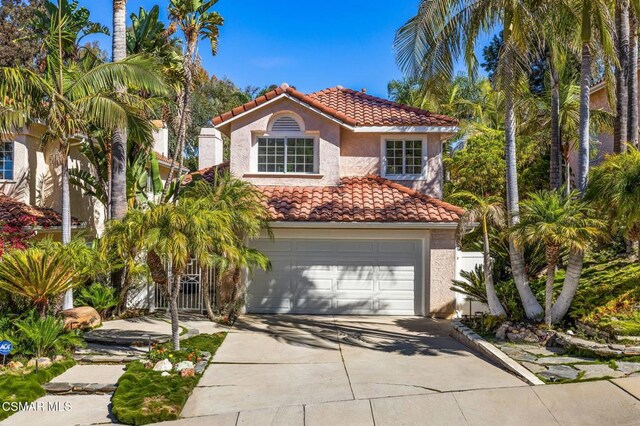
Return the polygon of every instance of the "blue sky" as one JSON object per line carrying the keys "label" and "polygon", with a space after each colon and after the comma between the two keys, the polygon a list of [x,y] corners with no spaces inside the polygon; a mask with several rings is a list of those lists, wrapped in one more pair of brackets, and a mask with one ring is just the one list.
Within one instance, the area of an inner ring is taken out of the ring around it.
{"label": "blue sky", "polygon": [[[372,95],[387,97],[387,82],[402,75],[395,62],[392,44],[396,29],[414,14],[418,5],[418,0],[402,0],[394,2],[374,0],[324,0],[320,1],[288,0],[220,0],[215,9],[225,18],[225,24],[221,31],[218,56],[213,57],[207,42],[200,43],[200,51],[205,68],[212,74],[228,77],[241,87],[249,85],[262,86],[286,82],[306,93],[332,86],[340,85],[358,90],[364,88]],[[111,27],[111,1],[100,0],[96,1],[80,0],[80,4],[90,10],[93,19]],[[161,17],[166,20],[166,0],[128,0],[128,15],[142,7],[149,8],[156,4],[161,5]],[[104,49],[111,51],[110,38],[98,37]],[[479,44],[486,44],[487,36]]]}

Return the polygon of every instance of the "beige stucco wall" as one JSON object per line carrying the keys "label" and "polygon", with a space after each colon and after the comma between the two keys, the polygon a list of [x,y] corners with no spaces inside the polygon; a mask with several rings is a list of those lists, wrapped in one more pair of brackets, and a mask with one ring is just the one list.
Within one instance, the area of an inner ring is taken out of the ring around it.
{"label": "beige stucco wall", "polygon": [[[286,98],[282,98],[274,102],[252,111],[232,122],[230,127],[231,137],[230,170],[233,175],[258,185],[324,186],[337,184],[339,180],[340,134],[340,125]],[[272,174],[261,176],[256,175],[257,159],[254,155],[258,152],[254,148],[257,135],[266,132],[270,120],[274,115],[284,111],[293,112],[303,120],[306,134],[317,138],[318,176],[311,175],[307,176],[286,174]]]}
{"label": "beige stucco wall", "polygon": [[403,138],[413,138],[427,141],[426,160],[426,175],[418,179],[398,181],[399,183],[434,197],[442,198],[442,179],[443,175],[442,162],[442,134],[438,133],[425,134],[381,133],[356,133],[342,127],[341,132],[341,143],[340,176],[362,176],[370,173],[378,175],[382,174],[381,165],[381,159],[383,154],[382,144],[384,139]]}
{"label": "beige stucco wall", "polygon": [[456,305],[455,298],[455,294],[450,288],[455,277],[455,259],[456,255],[455,230],[431,230],[429,249],[430,253],[428,267],[428,274],[430,282],[429,300],[430,312],[430,316],[451,318],[455,313]]}

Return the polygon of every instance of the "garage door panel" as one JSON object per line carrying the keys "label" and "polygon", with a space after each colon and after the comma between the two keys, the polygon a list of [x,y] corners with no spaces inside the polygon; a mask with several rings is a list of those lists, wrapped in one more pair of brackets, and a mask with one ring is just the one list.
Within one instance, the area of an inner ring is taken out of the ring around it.
{"label": "garage door panel", "polygon": [[264,239],[254,241],[253,245],[256,249],[268,251],[272,254],[280,252],[284,252],[288,253],[291,252],[293,243],[291,240],[277,239],[272,240]]}
{"label": "garage door panel", "polygon": [[[247,308],[249,312],[328,314],[367,314],[408,315],[415,314],[420,305],[415,298],[416,288],[420,292],[422,245],[420,240],[352,240],[290,239],[282,242],[275,250],[265,249],[266,254],[273,263],[273,271],[255,274],[248,288]],[[260,247],[266,248],[270,245],[262,243]]]}
{"label": "garage door panel", "polygon": [[360,291],[364,290],[370,292],[374,291],[374,280],[345,280],[341,279],[337,280],[336,287],[336,291],[347,291],[351,290]]}

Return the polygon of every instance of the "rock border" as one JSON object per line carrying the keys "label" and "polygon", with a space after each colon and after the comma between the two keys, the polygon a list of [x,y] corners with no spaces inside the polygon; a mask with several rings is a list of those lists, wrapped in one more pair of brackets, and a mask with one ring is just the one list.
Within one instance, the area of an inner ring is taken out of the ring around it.
{"label": "rock border", "polygon": [[640,355],[640,346],[627,346],[622,344],[600,343],[587,340],[561,332],[556,332],[555,341],[558,344],[564,347],[570,347],[588,351],[602,357],[617,357],[636,356]]}
{"label": "rock border", "polygon": [[466,326],[459,320],[454,320],[451,322],[452,328],[450,335],[456,340],[468,347],[479,352],[497,364],[521,378],[527,383],[534,386],[545,385],[545,383],[540,379],[524,367],[509,357],[503,352]]}

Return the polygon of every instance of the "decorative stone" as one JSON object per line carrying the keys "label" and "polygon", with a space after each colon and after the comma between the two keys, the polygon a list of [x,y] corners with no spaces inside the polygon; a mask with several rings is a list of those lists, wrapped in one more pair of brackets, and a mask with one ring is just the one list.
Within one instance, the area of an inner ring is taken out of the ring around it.
{"label": "decorative stone", "polygon": [[522,362],[521,364],[526,368],[532,372],[535,373],[539,373],[545,371],[547,371],[547,368],[541,365],[529,362]]}
{"label": "decorative stone", "polygon": [[61,355],[55,355],[53,358],[53,362],[55,363],[59,362],[64,361],[65,357]]}
{"label": "decorative stone", "polygon": [[156,371],[161,371],[166,372],[171,371],[173,367],[171,363],[168,359],[162,359],[164,360],[159,361],[154,365],[153,370]]}
{"label": "decorative stone", "polygon": [[204,361],[199,361],[195,366],[195,372],[198,374],[202,374],[206,368],[208,363],[207,361],[203,360]]}
{"label": "decorative stone", "polygon": [[503,323],[503,324],[499,326],[497,330],[495,335],[497,339],[501,340],[505,340],[507,331],[510,325],[509,323]]}
{"label": "decorative stone", "polygon": [[174,367],[176,371],[180,372],[185,369],[192,369],[195,367],[194,366],[193,362],[189,361],[184,361],[177,363]]}
{"label": "decorative stone", "polygon": [[551,381],[566,379],[569,380],[573,380],[577,378],[579,373],[577,370],[569,366],[563,365],[550,365],[547,371],[539,373],[538,374],[543,377]]}
{"label": "decorative stone", "polygon": [[161,373],[161,376],[164,377],[170,376],[170,373],[166,371],[165,371]]}
{"label": "decorative stone", "polygon": [[517,347],[518,348],[529,353],[540,356],[553,356],[564,353],[566,351],[562,348],[552,347],[545,347],[530,345],[522,345]]}
{"label": "decorative stone", "polygon": [[634,373],[640,371],[640,362],[617,361],[616,361],[617,366],[617,370],[626,374]]}
{"label": "decorative stone", "polygon": [[582,378],[587,379],[611,377],[615,378],[624,376],[624,373],[611,369],[608,365],[602,364],[590,364],[582,365],[578,364],[573,366],[580,370],[585,372]]}
{"label": "decorative stone", "polygon": [[62,316],[63,314],[66,330],[94,328],[101,324],[101,318],[97,311],[94,308],[87,306],[60,311]]}
{"label": "decorative stone", "polygon": [[180,372],[181,377],[194,377],[195,375],[195,369],[193,368],[184,368],[186,369],[182,369]]}
{"label": "decorative stone", "polygon": [[624,352],[623,350],[624,355],[629,356],[636,356],[640,355],[640,347],[636,346],[632,346],[628,347],[625,347]]}
{"label": "decorative stone", "polygon": [[12,361],[7,364],[7,368],[11,370],[16,370],[20,369],[24,367],[23,363],[19,361]]}
{"label": "decorative stone", "polygon": [[550,365],[571,364],[584,363],[595,362],[594,359],[578,357],[564,356],[559,356],[555,357],[546,357],[538,358],[537,363],[541,364]]}
{"label": "decorative stone", "polygon": [[68,383],[53,382],[49,382],[51,383],[48,383],[43,386],[48,393],[64,393],[71,392],[72,390],[72,385]]}
{"label": "decorative stone", "polygon": [[605,357],[610,357],[619,356],[623,354],[623,352],[621,351],[608,348],[604,347],[606,348],[599,348],[593,349],[593,352],[597,355]]}
{"label": "decorative stone", "polygon": [[[38,368],[46,369],[52,365],[52,362],[50,358],[44,357],[42,357],[37,359],[37,364]],[[34,358],[30,360],[29,360],[27,364],[27,367],[35,367],[36,365],[36,359]]]}

